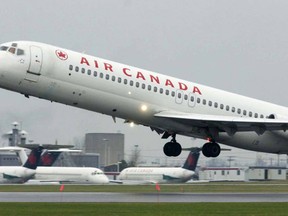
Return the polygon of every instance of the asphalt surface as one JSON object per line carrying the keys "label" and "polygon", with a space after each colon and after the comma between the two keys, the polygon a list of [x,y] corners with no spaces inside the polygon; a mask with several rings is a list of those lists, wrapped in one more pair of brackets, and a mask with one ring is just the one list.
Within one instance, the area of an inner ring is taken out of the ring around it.
{"label": "asphalt surface", "polygon": [[146,203],[161,202],[190,202],[194,203],[199,202],[288,202],[288,193],[160,193],[131,193],[89,192],[0,192],[0,202],[112,202],[116,203],[119,202],[135,202]]}

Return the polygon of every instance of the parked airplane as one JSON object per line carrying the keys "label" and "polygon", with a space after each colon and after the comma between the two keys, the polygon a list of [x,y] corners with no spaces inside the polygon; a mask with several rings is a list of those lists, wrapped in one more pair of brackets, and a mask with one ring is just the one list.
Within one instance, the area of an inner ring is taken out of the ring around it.
{"label": "parked airplane", "polygon": [[147,126],[159,134],[163,134],[162,138],[172,137],[172,140],[164,145],[164,153],[169,156],[178,156],[181,152],[181,146],[176,140],[177,134],[199,138],[207,140],[202,149],[203,154],[208,157],[217,157],[221,151],[219,143],[244,149],[271,153],[288,154],[288,125],[287,108],[266,102],[246,97],[217,89],[118,63],[42,43],[22,41],[3,43],[0,47],[0,87],[23,94],[27,97],[33,96],[109,115],[116,121],[116,117],[125,119],[125,122],[133,122]]}
{"label": "parked airplane", "polygon": [[120,172],[118,179],[123,183],[139,182],[144,183],[182,183],[186,182],[191,179],[195,172],[196,167],[198,159],[200,154],[199,151],[191,151],[188,156],[183,166],[181,167],[130,167],[125,169]]}
{"label": "parked airplane", "polygon": [[[51,166],[55,161],[58,157],[62,151],[68,151],[79,152],[79,150],[74,150],[60,149],[58,150],[53,150],[44,152],[41,156],[38,161],[39,164],[32,178],[27,182],[30,184],[36,184],[47,183],[45,184],[58,183],[93,184],[104,184],[109,183],[108,177],[104,174],[102,170],[92,167],[59,167]],[[17,152],[22,163],[24,162],[27,156],[24,148],[18,147],[7,147],[8,150]]]}
{"label": "parked airplane", "polygon": [[1,184],[6,183],[23,183],[27,181],[32,178],[35,175],[38,162],[39,162],[41,154],[43,149],[42,147],[38,147],[31,151],[26,161],[23,166],[0,166],[0,182]]}

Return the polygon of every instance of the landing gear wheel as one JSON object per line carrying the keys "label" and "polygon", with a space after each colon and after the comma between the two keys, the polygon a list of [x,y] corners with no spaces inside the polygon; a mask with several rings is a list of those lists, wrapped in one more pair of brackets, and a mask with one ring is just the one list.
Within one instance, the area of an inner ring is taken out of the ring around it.
{"label": "landing gear wheel", "polygon": [[182,148],[180,144],[175,141],[171,141],[171,142],[166,143],[163,148],[163,150],[165,155],[170,157],[171,156],[177,157],[178,156],[181,154]]}
{"label": "landing gear wheel", "polygon": [[202,148],[202,152],[204,156],[209,157],[215,157],[219,156],[219,155],[221,151],[221,149],[218,143],[213,142],[209,142],[209,143],[204,144]]}

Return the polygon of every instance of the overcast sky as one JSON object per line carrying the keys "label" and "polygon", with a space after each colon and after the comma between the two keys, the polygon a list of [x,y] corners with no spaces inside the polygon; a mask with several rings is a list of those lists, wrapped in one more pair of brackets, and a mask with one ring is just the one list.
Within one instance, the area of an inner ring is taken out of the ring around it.
{"label": "overcast sky", "polygon": [[[28,40],[42,42],[93,55],[115,61],[173,76],[195,82],[282,105],[288,106],[287,84],[288,80],[288,1],[244,0],[240,1],[226,0],[205,1],[181,0],[177,1],[169,0],[155,0],[151,1],[143,0],[105,0],[101,1],[67,0],[33,0],[27,1],[1,0],[0,33],[1,43],[16,40]],[[0,90],[1,107],[0,134],[9,131],[11,122],[17,121],[22,123],[22,127],[29,133],[28,137],[39,143],[54,143],[56,139],[61,144],[73,144],[73,139],[83,137],[86,132],[120,132],[125,134],[126,154],[130,153],[134,145],[139,145],[142,156],[157,156],[164,158],[162,148],[166,141],[148,128],[141,126],[131,128],[120,119],[114,124],[111,117],[100,114],[34,98],[27,99],[22,95],[4,90]],[[231,155],[241,158],[256,158],[257,153],[245,151],[234,150],[230,152],[223,152],[220,157],[224,158]],[[183,147],[199,146],[205,142],[177,136]],[[269,154],[262,154],[266,158],[275,157]],[[186,158],[187,153],[182,153],[180,158]]]}

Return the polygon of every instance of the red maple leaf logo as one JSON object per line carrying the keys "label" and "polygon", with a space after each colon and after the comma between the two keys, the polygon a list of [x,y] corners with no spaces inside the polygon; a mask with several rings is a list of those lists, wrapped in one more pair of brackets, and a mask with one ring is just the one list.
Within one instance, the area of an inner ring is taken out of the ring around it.
{"label": "red maple leaf logo", "polygon": [[68,58],[68,54],[63,51],[59,50],[56,50],[55,52],[58,58],[62,60],[67,60]]}

